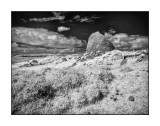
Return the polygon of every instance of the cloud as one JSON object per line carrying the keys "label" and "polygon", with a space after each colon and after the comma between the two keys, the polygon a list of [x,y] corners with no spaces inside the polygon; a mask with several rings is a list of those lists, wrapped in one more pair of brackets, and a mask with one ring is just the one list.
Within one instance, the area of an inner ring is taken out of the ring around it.
{"label": "cloud", "polygon": [[83,18],[82,18],[78,21],[83,22],[92,22],[94,21],[89,18],[85,17]]}
{"label": "cloud", "polygon": [[58,17],[63,15],[68,12],[58,12],[52,11],[54,12],[50,12],[56,17]]}
{"label": "cloud", "polygon": [[128,35],[124,33],[121,33],[117,34],[112,37],[114,46],[117,48],[128,49],[128,50],[139,49],[148,48],[149,43],[148,42],[148,37],[144,36],[136,35],[132,35],[128,36]]}
{"label": "cloud", "polygon": [[27,23],[27,20],[23,19],[19,19],[24,23]]}
{"label": "cloud", "polygon": [[75,38],[72,37],[68,38],[63,35],[56,32],[52,32],[45,29],[31,28],[19,27],[15,27],[13,28],[12,29],[12,41],[15,42],[23,43],[25,44],[37,46],[41,46],[53,48],[59,48],[57,47],[63,48],[67,48],[81,46],[83,43],[79,40]]}
{"label": "cloud", "polygon": [[129,36],[125,33],[121,33],[114,35],[114,38],[119,39],[129,38],[127,37]]}
{"label": "cloud", "polygon": [[67,31],[71,29],[68,27],[61,26],[59,27],[58,28],[58,32]]}
{"label": "cloud", "polygon": [[76,15],[76,17],[75,15],[73,19],[78,20],[76,19],[80,19],[80,15]]}
{"label": "cloud", "polygon": [[38,22],[45,22],[55,20],[64,20],[65,18],[65,16],[58,16],[60,17],[55,17],[41,18],[32,18],[28,20],[30,21],[33,22],[31,21]]}
{"label": "cloud", "polygon": [[148,37],[140,37],[136,38],[136,40],[132,41],[132,44],[131,49],[136,49],[147,48],[149,45]]}
{"label": "cloud", "polygon": [[113,29],[110,29],[108,32],[111,34],[115,34],[117,32]]}
{"label": "cloud", "polygon": [[105,32],[104,34],[105,38],[109,39],[113,37],[113,35],[109,33]]}
{"label": "cloud", "polygon": [[99,17],[94,15],[94,16],[87,17],[89,16],[82,17],[79,15],[77,15],[73,17],[73,19],[79,22],[88,22],[86,23],[90,22],[94,22],[95,20],[96,19],[101,17]]}
{"label": "cloud", "polygon": [[62,12],[50,12],[54,15],[52,17],[38,18],[30,18],[29,21],[32,22],[45,22],[55,20],[60,20],[61,21],[65,19],[64,13]]}
{"label": "cloud", "polygon": [[[71,22],[75,21],[83,23],[86,22],[86,23],[93,22],[98,18],[102,18],[95,15],[91,16],[81,16],[77,14],[78,15],[76,15],[72,18],[71,18],[68,20],[64,20],[59,23],[64,23]],[[62,15],[64,15],[64,12],[61,12]],[[68,13],[70,12],[65,12]],[[56,15],[58,14],[53,14]]]}

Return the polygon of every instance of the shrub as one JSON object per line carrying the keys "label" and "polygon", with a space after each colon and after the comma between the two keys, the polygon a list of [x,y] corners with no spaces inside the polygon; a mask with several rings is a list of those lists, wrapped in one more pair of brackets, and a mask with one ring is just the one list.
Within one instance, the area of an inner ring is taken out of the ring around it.
{"label": "shrub", "polygon": [[[82,87],[82,85],[86,85],[87,81],[85,75],[79,71],[77,70],[71,69],[57,70],[55,69],[51,71],[49,70],[48,74],[50,74],[50,77],[46,80],[44,75],[45,75],[43,71],[39,73],[33,72],[35,71],[21,73],[21,74],[14,73],[12,80],[12,114],[25,113],[24,111],[21,111],[21,109],[26,110],[26,113],[30,113],[32,112],[27,112],[26,108],[31,109],[32,105],[34,110],[35,109],[37,108],[34,104],[41,99],[42,100],[46,101],[47,103],[57,97],[68,95],[68,94],[71,90],[78,89]],[[46,110],[40,112],[43,113],[49,112],[52,107],[51,105],[48,105],[48,108],[45,107]],[[56,104],[60,104],[62,105],[65,100],[61,99],[60,101],[56,100]],[[83,100],[78,100],[78,104],[83,104]],[[62,109],[56,109],[60,112],[57,113],[61,113],[60,111],[65,111]]]}
{"label": "shrub", "polygon": [[103,81],[105,83],[109,83],[107,84],[111,83],[114,78],[113,74],[104,70],[102,70],[99,75],[99,79]]}
{"label": "shrub", "polygon": [[20,110],[19,110],[17,114],[33,114],[31,115],[37,114],[35,115],[40,114],[44,114],[40,112],[42,111],[41,110],[45,108],[46,104],[46,101],[43,99],[38,99],[38,100],[31,102],[25,105],[22,105]]}
{"label": "shrub", "polygon": [[91,103],[95,103],[97,101],[101,100],[103,98],[103,94],[102,93],[98,87],[94,85],[91,85],[85,88],[85,92],[87,99],[88,102]]}
{"label": "shrub", "polygon": [[88,71],[85,73],[83,69],[79,70],[71,69],[73,68],[69,68],[67,69],[52,69],[46,70],[50,72],[45,73],[44,75],[44,70],[37,73],[33,71],[29,72],[25,72],[20,74],[15,73],[14,75],[12,87],[12,114],[62,114],[67,113],[70,108],[73,107],[80,108],[89,104],[92,104],[100,100],[108,94],[108,85],[113,79],[113,75],[105,70],[101,70],[101,73],[97,72],[97,69],[99,72],[99,68],[93,69],[95,70]]}
{"label": "shrub", "polygon": [[37,104],[37,103],[40,99],[43,100],[48,101],[49,99],[53,99],[55,96],[56,90],[51,86],[50,85],[46,86],[42,86],[38,85],[40,86],[34,85],[36,86],[32,86],[28,87],[26,86],[23,90],[18,92],[18,91],[15,93],[12,92],[12,114],[18,114],[22,107],[26,109],[29,107],[27,106],[33,107],[33,109],[36,109],[36,106],[33,104]]}
{"label": "shrub", "polygon": [[[38,74],[34,72],[20,72],[21,74],[18,78],[17,76],[18,82],[16,83],[12,83],[12,114],[18,114],[21,109],[21,108],[30,104],[32,104],[39,99],[40,99],[44,98],[44,94],[47,95],[46,96],[48,99],[51,93],[51,90],[47,90],[48,89],[44,86],[45,82],[45,81],[41,74]],[[44,90],[43,94],[42,91],[42,90]],[[15,75],[12,76],[16,77]],[[46,92],[48,93],[45,94],[45,93]],[[49,94],[48,92],[49,91]]]}
{"label": "shrub", "polygon": [[81,92],[74,91],[71,95],[71,103],[73,107],[81,107],[88,104],[87,98],[84,92],[85,91],[79,91]]}
{"label": "shrub", "polygon": [[64,93],[64,94],[70,92],[68,91],[72,89],[79,88],[82,84],[86,83],[86,78],[83,74],[78,72],[79,71],[68,69],[70,70],[62,70],[54,71],[53,75],[52,73],[53,78],[50,81],[55,88],[61,92]]}
{"label": "shrub", "polygon": [[46,85],[48,86],[44,86],[38,90],[37,94],[35,94],[35,97],[40,98],[51,99],[55,97],[55,94],[57,90],[56,90],[50,85]]}
{"label": "shrub", "polygon": [[95,86],[96,84],[102,94],[104,98],[105,97],[109,94],[109,85],[108,84],[103,82],[104,81],[98,80],[94,82]]}
{"label": "shrub", "polygon": [[61,96],[56,98],[52,101],[54,105],[53,109],[55,109],[57,115],[58,114],[62,114],[66,112],[67,112],[67,111],[70,107],[70,100],[66,97]]}

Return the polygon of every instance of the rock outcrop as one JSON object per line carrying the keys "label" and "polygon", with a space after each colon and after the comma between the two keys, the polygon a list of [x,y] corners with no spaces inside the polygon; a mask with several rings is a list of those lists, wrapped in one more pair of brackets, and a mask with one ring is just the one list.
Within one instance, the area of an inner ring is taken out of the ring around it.
{"label": "rock outcrop", "polygon": [[106,39],[103,35],[98,32],[94,32],[96,33],[92,33],[89,38],[88,41],[88,42],[87,46],[86,51],[89,52],[97,50],[103,51],[101,52],[112,51],[114,49],[115,49],[113,45],[110,40]]}
{"label": "rock outcrop", "polygon": [[105,54],[99,50],[95,50],[93,51],[84,53],[84,54],[77,58],[77,61],[84,62],[82,61],[86,61],[90,59],[95,59],[93,58],[103,55],[101,54]]}

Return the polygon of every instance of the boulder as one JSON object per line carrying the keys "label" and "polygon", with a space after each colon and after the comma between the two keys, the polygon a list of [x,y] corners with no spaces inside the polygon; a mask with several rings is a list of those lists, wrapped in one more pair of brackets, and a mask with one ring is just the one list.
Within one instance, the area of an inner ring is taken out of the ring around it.
{"label": "boulder", "polygon": [[39,65],[38,61],[36,60],[31,60],[30,64],[33,66],[35,66]]}
{"label": "boulder", "polygon": [[112,60],[117,60],[124,59],[124,57],[122,53],[116,52],[118,53],[116,53],[112,56]]}
{"label": "boulder", "polygon": [[135,99],[133,96],[129,96],[128,100],[133,102]]}
{"label": "boulder", "polygon": [[101,52],[112,51],[114,49],[115,49],[113,45],[110,40],[109,40],[103,36],[103,35],[98,32],[94,32],[96,33],[92,33],[89,38],[88,41],[87,47],[86,50],[88,52],[98,50],[103,51]]}
{"label": "boulder", "polygon": [[89,38],[88,41],[87,48],[86,49],[87,51],[91,51],[95,50],[99,48],[101,43],[103,42],[104,38],[104,36],[98,32],[94,32],[96,33],[92,33]]}

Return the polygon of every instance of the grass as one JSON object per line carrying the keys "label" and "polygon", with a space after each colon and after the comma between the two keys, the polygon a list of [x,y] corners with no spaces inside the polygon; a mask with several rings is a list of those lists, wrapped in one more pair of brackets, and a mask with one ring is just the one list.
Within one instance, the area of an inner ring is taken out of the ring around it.
{"label": "grass", "polygon": [[[66,69],[61,70],[61,69],[48,69],[37,72],[31,71],[14,71],[12,74],[12,114],[64,114],[75,108],[80,108],[84,106],[87,106],[91,104],[96,104],[96,102],[101,100],[105,97],[106,97],[109,92],[108,87],[111,83],[114,78],[114,76],[110,73],[102,69],[100,73],[92,70],[87,73],[81,70],[77,70],[72,68]],[[95,77],[94,79],[92,78]]]}
{"label": "grass", "polygon": [[130,67],[126,67],[122,69],[121,72],[125,72],[124,73],[133,71]]}

